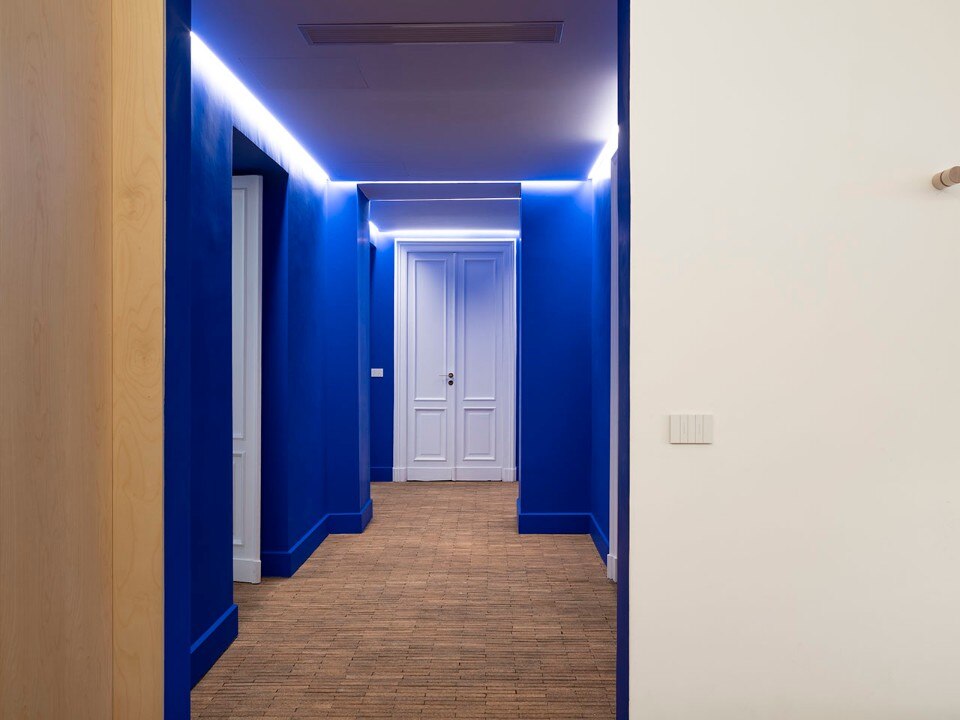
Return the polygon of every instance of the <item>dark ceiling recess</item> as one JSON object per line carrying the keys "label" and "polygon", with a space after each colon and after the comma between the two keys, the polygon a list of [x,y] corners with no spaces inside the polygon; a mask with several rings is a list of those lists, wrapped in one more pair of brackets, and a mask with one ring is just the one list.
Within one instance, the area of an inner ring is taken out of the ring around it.
{"label": "dark ceiling recess", "polygon": [[298,26],[307,42],[312,45],[345,44],[466,44],[489,43],[560,43],[564,24],[561,20],[545,22],[452,23],[370,23],[348,24],[302,24]]}

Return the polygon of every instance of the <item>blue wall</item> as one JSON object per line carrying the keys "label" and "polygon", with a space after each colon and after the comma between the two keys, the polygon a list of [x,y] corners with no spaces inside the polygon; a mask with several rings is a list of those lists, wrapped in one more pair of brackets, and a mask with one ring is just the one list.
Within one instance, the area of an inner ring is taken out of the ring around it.
{"label": "blue wall", "polygon": [[377,239],[372,264],[371,366],[384,369],[384,377],[371,379],[371,481],[391,481],[393,461],[393,422],[395,374],[394,361],[394,277],[395,245],[392,239],[381,236]]}
{"label": "blue wall", "polygon": [[[269,144],[235,115],[230,104],[195,73],[191,82],[189,150],[189,223],[171,223],[181,234],[168,236],[167,397],[167,475],[179,473],[171,488],[185,487],[182,505],[167,504],[167,527],[181,527],[188,539],[189,584],[189,659],[170,640],[168,664],[189,664],[191,682],[197,682],[237,635],[238,621],[232,583],[231,178],[234,173],[264,176],[262,387],[262,553],[263,574],[291,576],[330,532],[361,532],[373,513],[369,498],[369,380],[367,334],[369,306],[369,242],[357,233],[364,204],[358,204],[355,185],[350,193],[311,181],[267,155]],[[251,137],[237,134],[235,125]]]}
{"label": "blue wall", "polygon": [[191,257],[190,229],[191,101],[190,0],[169,0],[166,4],[166,228],[164,392],[164,715],[169,720],[186,720],[190,714],[190,649],[193,638],[190,625],[190,573],[184,570],[190,566],[190,476],[191,468],[190,297]]}
{"label": "blue wall", "polygon": [[609,549],[610,457],[609,451],[610,431],[610,343],[611,333],[610,321],[611,303],[610,265],[611,251],[611,205],[610,180],[599,180],[594,183],[594,210],[592,304],[591,402],[592,416],[590,507],[592,518],[591,536],[605,562]]}
{"label": "blue wall", "polygon": [[591,182],[572,184],[524,184],[522,188],[519,301],[520,344],[519,363],[519,529],[521,533],[586,533],[591,531],[590,497],[592,449],[592,356],[592,275],[594,240],[594,200]]}
{"label": "blue wall", "polygon": [[[363,512],[367,523],[371,509],[369,489],[370,475],[370,274],[371,252],[366,217],[369,211],[369,202],[359,194],[355,183],[331,183],[328,188],[325,213],[327,237],[323,303],[324,307],[323,332],[327,381],[324,396],[329,419],[326,436],[326,472],[331,481],[326,489],[329,512],[338,514]],[[337,522],[354,522],[345,516]]]}
{"label": "blue wall", "polygon": [[237,613],[232,594],[232,567],[231,296],[231,213],[232,123],[225,107],[209,101],[203,84],[194,82],[192,90],[191,204],[189,309],[191,330],[187,352],[190,364],[191,404],[189,422],[191,437],[190,455],[191,621],[191,678],[195,683],[237,633]]}

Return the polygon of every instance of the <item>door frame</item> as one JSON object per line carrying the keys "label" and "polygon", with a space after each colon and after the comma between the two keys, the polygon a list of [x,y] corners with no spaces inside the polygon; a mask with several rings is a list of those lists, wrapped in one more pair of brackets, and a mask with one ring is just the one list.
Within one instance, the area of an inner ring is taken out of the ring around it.
{"label": "door frame", "polygon": [[[249,456],[249,466],[253,471],[253,478],[242,475],[243,504],[241,509],[244,535],[238,543],[236,531],[236,497],[233,498],[232,509],[234,516],[231,526],[233,551],[242,546],[250,557],[233,557],[233,582],[260,583],[262,571],[261,542],[262,464],[262,407],[263,241],[263,177],[259,175],[233,175],[232,190],[242,189],[246,196],[244,223],[246,227],[245,237],[243,282],[247,301],[255,301],[257,309],[254,328],[246,327],[247,314],[244,315],[244,367],[247,371],[243,384],[245,410],[252,407],[251,437],[247,438],[244,452]],[[247,263],[255,257],[256,263],[254,282],[256,287],[251,289]],[[251,343],[254,347],[252,367],[248,367],[251,356],[249,351]],[[231,318],[235,298],[231,286]],[[242,438],[232,432],[232,442]],[[250,247],[251,241],[257,245],[254,249]],[[231,240],[231,264],[233,250]],[[236,454],[232,447],[232,458]]]}
{"label": "door frame", "polygon": [[[509,424],[504,430],[504,464],[500,474],[503,482],[514,482],[517,476],[516,438],[517,418],[517,379],[518,339],[517,296],[518,276],[516,270],[518,238],[485,238],[460,239],[456,238],[395,238],[394,279],[394,363],[395,372],[393,432],[394,453],[393,460],[393,482],[407,482],[406,451],[408,437],[406,421],[407,399],[407,373],[404,337],[405,323],[401,309],[406,305],[400,301],[407,295],[407,266],[409,253],[419,251],[471,252],[498,249],[507,255],[505,280],[510,284],[508,311],[505,315],[509,323],[504,328],[504,351],[503,364],[505,368],[504,416]],[[456,458],[454,453],[454,479],[456,481]]]}
{"label": "door frame", "polygon": [[620,362],[619,305],[620,286],[619,275],[619,192],[617,182],[619,167],[619,150],[611,159],[611,174],[610,191],[611,195],[610,270],[610,380],[609,461],[609,546],[607,558],[607,575],[610,580],[617,582],[618,558],[618,516],[619,494],[619,439],[620,398],[619,375]]}

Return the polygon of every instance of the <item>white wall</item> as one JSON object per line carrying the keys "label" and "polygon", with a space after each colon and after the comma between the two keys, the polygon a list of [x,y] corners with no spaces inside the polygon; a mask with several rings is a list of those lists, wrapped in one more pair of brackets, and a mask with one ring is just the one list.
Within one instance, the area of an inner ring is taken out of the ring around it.
{"label": "white wall", "polygon": [[[631,383],[631,717],[654,720],[960,718],[960,187],[937,193],[928,182],[934,172],[960,162],[960,3],[955,0],[634,0],[632,6],[632,201],[633,215]],[[669,446],[666,415],[672,412],[711,412],[717,417],[715,446]]]}

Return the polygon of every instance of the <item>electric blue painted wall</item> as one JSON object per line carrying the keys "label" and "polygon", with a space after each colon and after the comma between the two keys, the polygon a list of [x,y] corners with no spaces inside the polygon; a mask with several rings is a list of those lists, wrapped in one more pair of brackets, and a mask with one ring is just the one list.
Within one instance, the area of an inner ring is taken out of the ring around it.
{"label": "electric blue painted wall", "polygon": [[[177,513],[189,513],[190,678],[196,682],[236,636],[238,623],[232,592],[231,174],[264,175],[262,362],[262,557],[264,575],[292,575],[330,532],[361,532],[372,515],[369,490],[369,378],[367,332],[369,305],[369,242],[356,231],[365,206],[358,205],[355,185],[350,193],[320,185],[267,156],[269,144],[235,115],[229,102],[194,71],[191,98],[189,235],[169,241],[182,263],[172,274],[177,280],[177,297],[169,300],[176,315],[168,317],[168,338],[174,338],[181,354],[168,368],[168,382],[176,390],[177,414],[168,416],[169,439],[188,434],[183,448],[171,450],[174,466],[190,478],[187,508],[175,508],[167,523],[176,522]],[[235,124],[251,138],[235,133]]]}
{"label": "electric blue painted wall", "polygon": [[232,594],[232,564],[231,293],[231,214],[232,122],[226,108],[210,100],[204,85],[195,80],[192,87],[191,201],[189,314],[191,331],[187,351],[190,365],[190,443],[191,637],[191,679],[197,681],[236,634],[237,616]]}
{"label": "electric blue painted wall", "polygon": [[327,382],[324,396],[329,419],[326,436],[326,472],[331,481],[326,489],[330,513],[370,512],[370,450],[370,280],[371,254],[367,220],[370,203],[359,194],[355,183],[330,183],[326,200],[326,234],[323,303],[324,307],[323,330]]}
{"label": "electric blue painted wall", "polygon": [[585,533],[591,530],[590,499],[592,448],[592,282],[594,239],[594,202],[592,182],[572,184],[526,184],[522,186],[519,301],[520,343],[519,368],[519,532],[560,532]]}
{"label": "electric blue painted wall", "polygon": [[191,254],[190,231],[191,99],[190,0],[169,0],[166,4],[166,224],[164,400],[164,713],[167,720],[188,720],[190,713],[190,649],[193,638],[190,623],[190,540],[191,435],[190,430],[191,396],[190,369],[190,305]]}
{"label": "electric blue painted wall", "polygon": [[610,179],[594,181],[594,211],[592,301],[591,405],[592,409],[591,470],[590,489],[590,510],[593,520],[591,534],[601,556],[606,560],[609,548],[610,455],[609,451],[610,429],[610,323],[611,301],[610,267],[611,249],[611,203]]}
{"label": "electric blue painted wall", "polygon": [[376,241],[372,266],[371,337],[371,366],[384,369],[384,377],[371,379],[371,481],[391,481],[393,461],[393,422],[395,375],[394,360],[394,277],[395,245],[392,239],[381,236]]}

